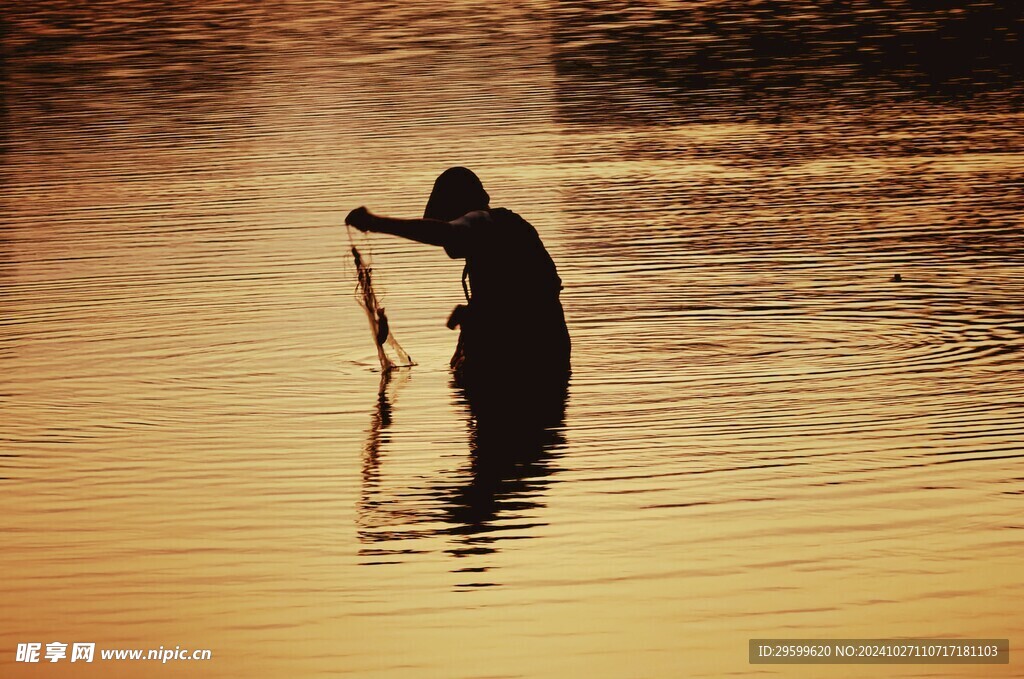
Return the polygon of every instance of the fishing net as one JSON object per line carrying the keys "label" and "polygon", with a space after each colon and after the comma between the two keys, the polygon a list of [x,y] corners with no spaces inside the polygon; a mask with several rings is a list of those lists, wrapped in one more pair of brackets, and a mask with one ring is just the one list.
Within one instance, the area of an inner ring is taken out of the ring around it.
{"label": "fishing net", "polygon": [[351,227],[348,227],[350,244],[357,275],[356,297],[367,316],[382,371],[387,372],[394,368],[411,366],[415,364],[409,355],[400,345],[392,334],[387,316],[373,288],[372,269],[369,260],[356,246],[352,237]]}

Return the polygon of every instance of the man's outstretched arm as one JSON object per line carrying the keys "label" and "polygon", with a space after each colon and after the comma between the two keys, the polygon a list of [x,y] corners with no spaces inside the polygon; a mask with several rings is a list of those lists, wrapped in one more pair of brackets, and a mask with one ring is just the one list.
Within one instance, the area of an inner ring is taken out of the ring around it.
{"label": "man's outstretched arm", "polygon": [[387,233],[426,244],[444,247],[451,243],[455,234],[455,228],[448,222],[430,219],[398,219],[373,215],[363,206],[350,212],[346,218],[346,223],[364,232]]}

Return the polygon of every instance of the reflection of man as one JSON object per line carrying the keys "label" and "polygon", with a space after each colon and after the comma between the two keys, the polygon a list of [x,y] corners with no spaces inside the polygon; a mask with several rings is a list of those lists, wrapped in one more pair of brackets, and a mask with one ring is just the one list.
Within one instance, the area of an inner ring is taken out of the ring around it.
{"label": "reflection of man", "polygon": [[[469,435],[469,454],[465,464],[454,477],[431,479],[422,487],[403,486],[397,491],[389,491],[380,483],[381,447],[393,438],[384,435],[392,421],[393,393],[389,387],[393,379],[409,379],[406,371],[383,372],[376,409],[372,416],[363,455],[362,492],[357,511],[357,533],[367,565],[381,563],[382,555],[405,558],[417,552],[394,542],[432,538],[444,543],[439,549],[457,556],[490,554],[497,551],[496,543],[508,535],[495,524],[499,519],[518,529],[530,526],[511,520],[525,517],[544,505],[543,496],[552,475],[560,471],[554,463],[566,441],[561,431],[567,398],[565,387],[535,394],[528,407],[506,402],[499,408],[482,411],[473,395],[453,383],[457,406],[469,406],[465,411]],[[415,484],[424,480],[419,474],[411,479]],[[448,536],[454,536],[455,545],[450,544]],[[516,538],[529,537],[518,532]]]}

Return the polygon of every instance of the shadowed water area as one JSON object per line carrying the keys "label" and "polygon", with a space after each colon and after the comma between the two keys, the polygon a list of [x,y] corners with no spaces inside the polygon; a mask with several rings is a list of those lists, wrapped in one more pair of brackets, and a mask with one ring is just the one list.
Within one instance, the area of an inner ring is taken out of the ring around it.
{"label": "shadowed water area", "polygon": [[[1022,9],[1010,2],[803,3],[715,1],[679,3],[330,3],[314,1],[270,6],[243,2],[3,4],[3,105],[0,115],[0,563],[0,674],[6,676],[250,676],[469,677],[881,676],[877,666],[808,667],[748,665],[747,640],[754,637],[1010,637],[1011,666],[885,666],[883,676],[1018,676],[1024,621],[1024,317],[1024,174],[1019,49]],[[443,323],[461,297],[461,264],[439,250],[385,236],[360,237],[396,336],[418,364],[382,380],[366,319],[354,297],[355,272],[342,219],[356,205],[394,216],[419,216],[436,175],[451,164],[473,168],[497,205],[515,210],[537,227],[561,274],[575,368],[562,415],[551,427],[482,426],[452,381],[447,362],[457,338]],[[103,648],[211,648],[212,662],[15,664],[18,642],[93,642]]]}

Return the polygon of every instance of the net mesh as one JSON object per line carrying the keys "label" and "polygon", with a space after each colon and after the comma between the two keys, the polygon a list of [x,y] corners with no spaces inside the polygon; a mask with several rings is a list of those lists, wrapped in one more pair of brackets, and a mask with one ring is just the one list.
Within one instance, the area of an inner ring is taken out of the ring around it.
{"label": "net mesh", "polygon": [[350,228],[349,237],[357,276],[356,297],[367,316],[382,371],[389,371],[394,368],[414,365],[413,360],[397,341],[392,333],[386,312],[373,288],[372,267],[369,260],[354,244]]}

